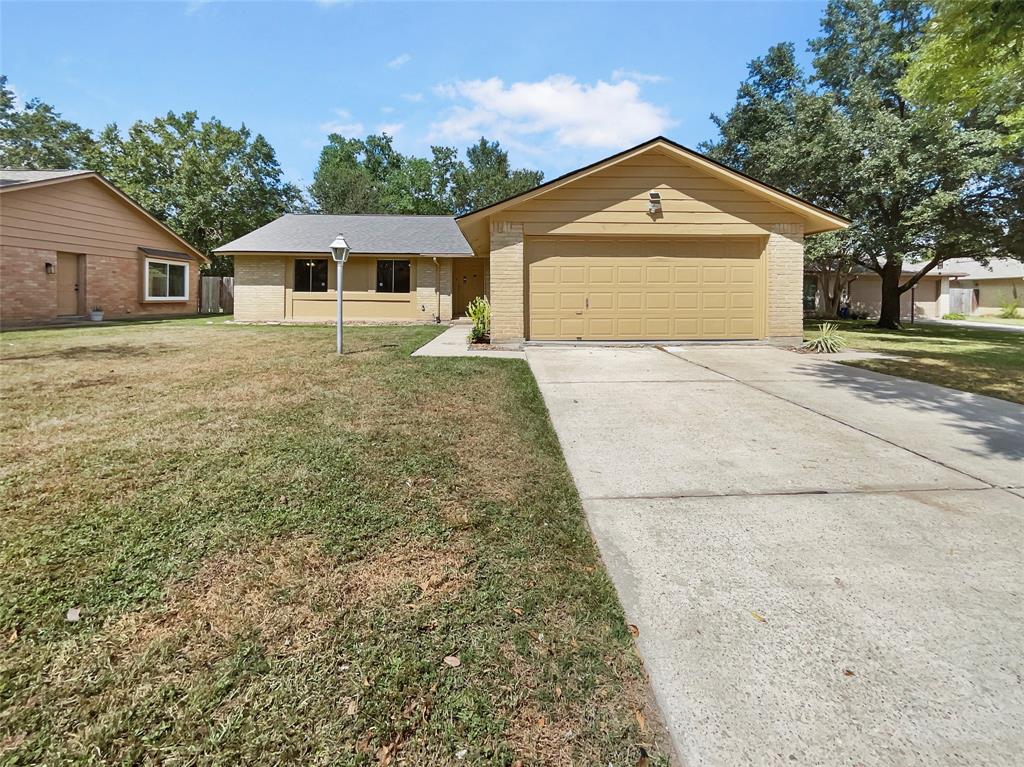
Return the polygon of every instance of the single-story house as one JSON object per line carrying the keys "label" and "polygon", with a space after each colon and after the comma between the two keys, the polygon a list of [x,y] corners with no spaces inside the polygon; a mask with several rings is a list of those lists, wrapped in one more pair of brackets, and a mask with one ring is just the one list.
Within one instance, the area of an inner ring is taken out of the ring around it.
{"label": "single-story house", "polygon": [[336,316],[336,271],[330,261],[330,243],[342,232],[353,251],[343,273],[345,318],[357,321],[448,321],[461,312],[473,297],[484,294],[486,262],[476,258],[452,216],[384,215],[286,215],[214,250],[234,258],[234,317],[241,321],[333,321]]}
{"label": "single-story house", "polygon": [[235,258],[235,317],[247,320],[331,320],[335,297],[328,245],[342,233],[353,250],[344,278],[345,316],[355,318],[448,320],[477,295],[488,295],[492,308],[492,341],[513,344],[528,340],[763,340],[790,344],[802,339],[803,236],[846,227],[848,220],[729,168],[665,138],[658,137],[515,196],[460,217],[380,216],[286,216],[215,251]]}
{"label": "single-story house", "polygon": [[[948,259],[922,278],[914,288],[901,296],[901,317],[905,320],[911,319],[911,305],[914,318],[937,319],[948,313],[958,313],[968,315],[998,315],[1004,301],[1018,299],[1024,306],[1024,262],[1006,258],[991,259],[987,266],[972,259]],[[875,272],[859,267],[847,289],[847,303],[852,311],[861,316],[878,317],[881,305],[881,279]],[[805,312],[813,315],[819,299],[813,275],[809,271],[805,277]],[[906,263],[902,269],[901,282],[905,282],[919,270],[920,265]]]}
{"label": "single-story house", "polygon": [[82,317],[95,307],[103,310],[105,318],[188,315],[196,312],[199,269],[207,258],[98,173],[80,170],[4,170],[0,170],[0,323],[6,326],[38,324]]}

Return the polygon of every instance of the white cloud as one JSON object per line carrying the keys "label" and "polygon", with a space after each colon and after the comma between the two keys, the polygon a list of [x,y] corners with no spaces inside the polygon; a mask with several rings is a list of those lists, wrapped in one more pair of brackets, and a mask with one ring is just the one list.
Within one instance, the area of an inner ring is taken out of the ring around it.
{"label": "white cloud", "polygon": [[386,63],[389,69],[396,69],[400,68],[411,60],[411,55],[407,53],[403,53]]}
{"label": "white cloud", "polygon": [[658,74],[645,73],[634,70],[616,69],[612,72],[612,81],[619,82],[627,80],[639,83],[659,83],[668,81],[670,79],[666,76]]}
{"label": "white cloud", "polygon": [[331,120],[324,122],[319,125],[319,129],[323,134],[337,133],[347,137],[356,137],[364,135],[364,126],[361,122],[352,120],[350,112],[343,109],[334,109],[336,119]]}
{"label": "white cloud", "polygon": [[394,112],[394,107],[390,106],[382,106],[380,109],[381,112],[385,114],[390,114]]}
{"label": "white cloud", "polygon": [[376,131],[377,134],[385,133],[393,137],[403,129],[404,125],[403,123],[385,123],[377,126]]}
{"label": "white cloud", "polygon": [[582,83],[568,75],[553,75],[538,82],[518,82],[507,85],[500,79],[463,81],[437,86],[434,90],[439,95],[457,102],[445,119],[431,126],[432,138],[451,141],[473,140],[482,135],[538,152],[547,150],[537,142],[549,142],[561,147],[620,149],[662,133],[675,124],[667,110],[643,99],[638,82],[631,80],[610,83],[600,80],[593,84]]}
{"label": "white cloud", "polygon": [[402,94],[402,98],[410,102],[417,103],[422,102],[424,97],[422,93],[415,92],[413,93],[408,93]]}

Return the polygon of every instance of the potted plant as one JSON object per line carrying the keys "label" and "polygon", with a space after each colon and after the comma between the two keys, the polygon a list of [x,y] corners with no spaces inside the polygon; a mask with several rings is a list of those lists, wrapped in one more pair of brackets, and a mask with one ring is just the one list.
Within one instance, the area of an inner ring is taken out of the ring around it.
{"label": "potted plant", "polygon": [[103,321],[103,311],[102,307],[97,306],[90,309],[89,316],[91,321],[98,322]]}

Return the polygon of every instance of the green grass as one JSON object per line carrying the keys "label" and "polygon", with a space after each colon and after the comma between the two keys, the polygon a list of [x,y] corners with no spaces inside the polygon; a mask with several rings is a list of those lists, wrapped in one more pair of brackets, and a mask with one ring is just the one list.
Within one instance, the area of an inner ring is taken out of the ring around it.
{"label": "green grass", "polygon": [[[408,354],[439,331],[434,327],[352,328],[344,358],[333,355],[333,328],[234,326],[204,319],[5,333],[0,338],[3,365],[0,492],[5,517],[0,536],[0,763],[9,764],[615,764],[635,764],[639,746],[665,753],[644,676],[614,592],[587,530],[579,501],[533,379],[524,363],[512,360],[410,358]],[[72,606],[82,610],[78,623],[65,620]]]}
{"label": "green grass", "polygon": [[[851,349],[880,352],[896,355],[900,359],[879,359],[850,362],[846,364],[889,374],[1000,398],[1024,404],[1024,335],[991,329],[930,324],[906,325],[902,331],[883,330],[866,321],[837,321]],[[815,338],[821,321],[814,320],[805,322],[805,338]]]}
{"label": "green grass", "polygon": [[1020,317],[1010,318],[1002,318],[997,315],[978,316],[972,315],[964,317],[964,321],[974,322],[982,324],[996,324],[1024,326],[1024,318]]}

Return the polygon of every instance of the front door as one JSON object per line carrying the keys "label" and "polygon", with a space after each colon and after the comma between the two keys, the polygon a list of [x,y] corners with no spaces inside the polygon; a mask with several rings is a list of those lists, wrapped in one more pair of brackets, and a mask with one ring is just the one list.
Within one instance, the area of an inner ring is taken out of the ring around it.
{"label": "front door", "polygon": [[468,259],[454,259],[453,275],[454,287],[453,294],[454,302],[453,309],[456,316],[465,316],[468,305],[472,300],[484,294],[484,268],[486,264],[486,259],[470,258]]}
{"label": "front door", "polygon": [[75,254],[57,253],[57,316],[78,316],[84,313],[81,304],[84,297],[80,282],[80,256]]}

